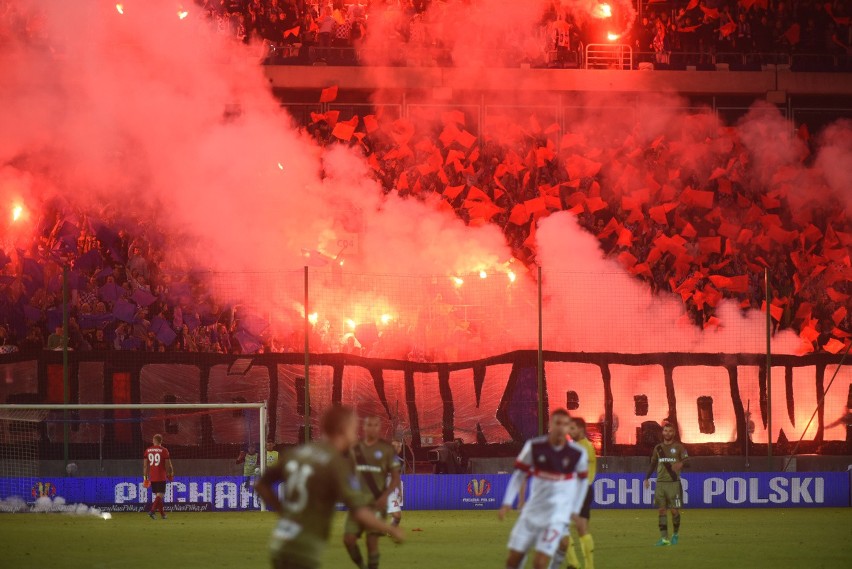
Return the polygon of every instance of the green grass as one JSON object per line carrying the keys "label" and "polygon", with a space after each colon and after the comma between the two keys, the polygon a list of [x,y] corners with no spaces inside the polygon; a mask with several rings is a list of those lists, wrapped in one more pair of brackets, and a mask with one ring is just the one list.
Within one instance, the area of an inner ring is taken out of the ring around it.
{"label": "green grass", "polygon": [[[274,521],[271,513],[173,513],[168,521],[153,521],[141,514],[116,514],[112,520],[73,517],[60,514],[0,514],[0,567],[11,569],[93,568],[154,569],[229,568],[267,568],[266,540]],[[594,510],[591,529],[596,541],[596,566],[601,569],[687,567],[691,569],[788,568],[844,568],[852,566],[852,509],[825,509],[699,510],[683,512],[680,545],[656,549],[653,545],[658,538],[656,513],[652,510]],[[408,542],[401,546],[382,542],[382,568],[452,569],[504,567],[506,541],[513,519],[500,523],[494,511],[446,512],[404,512],[403,525],[408,531]],[[352,566],[340,544],[343,518],[339,515],[323,567],[348,569]]]}

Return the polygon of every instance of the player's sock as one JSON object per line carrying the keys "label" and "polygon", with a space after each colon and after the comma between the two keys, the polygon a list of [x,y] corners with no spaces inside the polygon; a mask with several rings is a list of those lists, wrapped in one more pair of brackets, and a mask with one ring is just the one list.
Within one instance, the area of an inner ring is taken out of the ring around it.
{"label": "player's sock", "polygon": [[668,539],[668,522],[666,513],[661,515],[659,515],[659,526],[660,534],[661,538]]}
{"label": "player's sock", "polygon": [[394,517],[391,521],[391,525],[394,527],[398,527],[400,525],[401,519],[402,518],[398,518]]}
{"label": "player's sock", "polygon": [[594,541],[591,534],[587,534],[579,538],[584,560],[584,569],[594,569]]}
{"label": "player's sock", "polygon": [[155,498],[150,510],[153,514],[159,510],[159,504],[161,500],[160,496],[158,494]]}
{"label": "player's sock", "polygon": [[673,529],[673,534],[678,534],[681,520],[681,516],[679,512],[678,514],[676,514],[672,515]]}
{"label": "player's sock", "polygon": [[159,510],[160,514],[164,519],[166,516],[164,508],[164,498],[161,497],[159,500]]}
{"label": "player's sock", "polygon": [[551,560],[550,569],[559,569],[564,561],[566,556],[566,551],[562,550],[561,545],[554,554]]}
{"label": "player's sock", "polygon": [[356,543],[352,545],[346,545],[347,551],[350,557],[357,567],[364,569],[363,558],[360,549]]}
{"label": "player's sock", "polygon": [[372,553],[368,555],[368,569],[378,569],[379,565],[379,561],[380,555],[379,553]]}
{"label": "player's sock", "polygon": [[571,539],[569,535],[568,540],[568,545],[566,553],[567,558],[569,567],[580,568],[580,563],[578,558],[576,552],[572,538]]}

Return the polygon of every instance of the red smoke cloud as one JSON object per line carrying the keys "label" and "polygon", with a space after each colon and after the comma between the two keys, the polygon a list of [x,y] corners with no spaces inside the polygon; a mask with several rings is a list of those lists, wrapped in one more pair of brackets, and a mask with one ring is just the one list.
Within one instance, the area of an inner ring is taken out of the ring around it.
{"label": "red smoke cloud", "polygon": [[[214,33],[195,13],[180,20],[173,1],[125,1],[123,16],[109,4],[21,3],[25,6],[47,6],[42,26],[52,48],[16,39],[4,55],[0,88],[0,165],[0,204],[21,200],[36,219],[51,205],[109,221],[132,232],[141,228],[162,253],[161,272],[210,271],[206,285],[220,302],[250,304],[270,319],[275,333],[286,334],[301,328],[303,249],[336,256],[342,239],[356,232],[359,252],[340,269],[314,269],[311,311],[329,347],[338,346],[354,324],[377,323],[387,326],[380,355],[399,357],[425,351],[437,359],[463,359],[537,345],[535,285],[518,262],[509,265],[513,253],[497,225],[468,226],[433,198],[422,201],[382,191],[363,156],[349,148],[322,149],[293,125],[272,95],[250,49]],[[544,268],[545,349],[596,351],[763,351],[763,322],[760,313],[741,314],[737,305],[723,300],[716,310],[723,326],[703,333],[686,321],[680,298],[653,294],[613,260],[605,260],[596,239],[578,226],[568,212],[542,219],[532,243]],[[634,118],[611,110],[630,106],[616,97],[604,102],[596,95],[597,110],[581,99],[569,121],[574,142],[562,149],[580,171],[598,162],[603,195],[641,191],[647,176],[669,176],[639,157],[641,150],[661,138],[661,149],[703,188],[736,143],[748,157],[733,167],[766,173],[788,168],[795,174],[843,188],[843,174],[823,175],[820,166],[833,167],[831,156],[848,156],[848,125],[827,131],[828,149],[818,155],[816,172],[795,161],[803,150],[779,136],[788,128],[776,113],[757,108],[736,131],[727,131],[713,115],[686,115],[675,96],[662,96]],[[472,11],[454,12],[461,4],[433,3],[450,13],[458,26],[444,25],[444,43],[458,57],[517,28],[520,50],[539,16],[525,4],[484,2]],[[781,334],[775,351],[793,352],[800,342],[794,334]],[[27,236],[15,234],[4,215],[5,234],[24,247]],[[494,141],[511,150],[512,137],[502,136]],[[773,181],[759,173],[755,190]],[[505,104],[528,103],[513,95]],[[506,277],[511,270],[520,276],[514,283]],[[366,277],[362,274],[406,277]]]}

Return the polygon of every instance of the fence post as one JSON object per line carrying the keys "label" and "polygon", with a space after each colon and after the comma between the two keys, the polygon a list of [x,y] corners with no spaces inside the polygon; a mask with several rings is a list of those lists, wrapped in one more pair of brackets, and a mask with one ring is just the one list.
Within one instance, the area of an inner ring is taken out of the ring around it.
{"label": "fence post", "polygon": [[[68,265],[64,264],[62,270],[62,325],[63,329],[62,338],[63,385],[63,404],[69,404],[70,388],[70,383],[69,356],[68,352],[69,344],[69,300],[68,277],[69,272]],[[63,413],[63,458],[66,471],[66,475],[68,475],[67,469],[69,461],[69,438],[70,436],[67,409]]]}
{"label": "fence post", "polygon": [[304,322],[305,344],[305,362],[304,366],[305,384],[305,422],[304,426],[305,438],[306,443],[310,442],[311,438],[311,422],[310,399],[310,374],[309,370],[310,364],[310,333],[309,290],[309,269],[307,265],[304,266]]}
{"label": "fence post", "polygon": [[771,386],[772,382],[771,367],[771,295],[768,266],[764,271],[766,307],[766,372],[767,406],[768,447],[767,454],[769,466],[769,470],[772,471],[773,457],[772,407],[772,393]]}
{"label": "fence post", "polygon": [[543,435],[545,431],[544,414],[544,388],[543,365],[543,321],[542,298],[542,269],[540,265],[537,267],[538,285],[538,341],[537,364],[537,382],[538,404],[538,432],[539,436]]}

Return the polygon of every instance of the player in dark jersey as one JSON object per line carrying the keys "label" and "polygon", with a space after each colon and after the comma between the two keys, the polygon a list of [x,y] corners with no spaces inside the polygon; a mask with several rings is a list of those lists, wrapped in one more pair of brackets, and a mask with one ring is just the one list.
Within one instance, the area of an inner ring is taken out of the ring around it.
{"label": "player in dark jersey", "polygon": [[[364,419],[364,439],[353,446],[350,453],[360,480],[362,490],[375,509],[375,515],[383,519],[387,516],[388,497],[401,485],[401,465],[394,447],[386,441],[380,438],[381,430],[381,419],[377,416],[369,416]],[[367,531],[366,540],[368,560],[366,567],[357,541],[364,532],[365,528],[349,515],[344,530],[344,544],[353,562],[361,569],[377,569],[379,565],[379,551],[378,540],[382,534],[372,531]]]}
{"label": "player in dark jersey", "polygon": [[150,487],[152,493],[155,497],[148,514],[152,519],[156,519],[155,512],[159,512],[163,520],[167,518],[164,509],[164,497],[166,490],[166,482],[174,479],[174,470],[168,450],[162,446],[163,438],[159,433],[153,436],[152,445],[146,449],[143,458],[143,477],[145,485]]}
{"label": "player in dark jersey", "polygon": [[[319,566],[328,538],[336,503],[340,501],[344,502],[357,522],[368,529],[388,534],[397,541],[402,541],[404,533],[398,528],[392,527],[376,517],[375,512],[369,505],[370,500],[362,492],[351,461],[345,455],[357,440],[357,417],[351,408],[335,406],[327,411],[321,421],[322,441],[308,444],[284,452],[278,464],[267,470],[256,485],[257,492],[269,508],[278,513],[281,518],[273,532],[270,545],[273,569],[315,569]],[[272,486],[282,480],[285,485],[284,499],[279,501]]]}
{"label": "player in dark jersey", "polygon": [[[687,465],[688,453],[682,444],[676,440],[676,430],[674,425],[667,422],[663,428],[663,442],[655,446],[651,456],[651,463],[644,482],[646,488],[650,487],[650,477],[656,469],[657,479],[655,491],[655,503],[659,513],[659,521],[660,539],[656,545],[661,546],[674,545],[678,543],[681,517],[680,512],[682,501],[681,470]],[[668,534],[668,526],[667,509],[672,515],[673,533],[670,540]]]}

